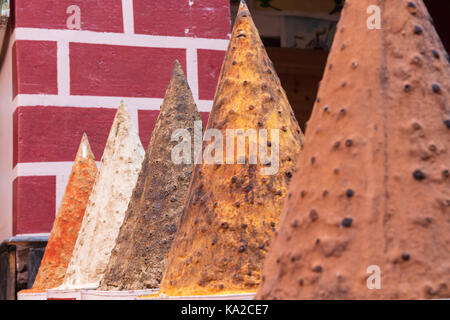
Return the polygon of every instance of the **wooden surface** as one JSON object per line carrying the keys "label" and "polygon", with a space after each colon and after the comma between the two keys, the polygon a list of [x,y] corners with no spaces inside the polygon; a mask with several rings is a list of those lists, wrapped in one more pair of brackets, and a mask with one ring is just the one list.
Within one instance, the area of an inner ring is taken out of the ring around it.
{"label": "wooden surface", "polygon": [[16,296],[16,254],[15,250],[10,250],[8,254],[9,256],[9,269],[7,274],[6,283],[6,299],[9,300],[15,300]]}

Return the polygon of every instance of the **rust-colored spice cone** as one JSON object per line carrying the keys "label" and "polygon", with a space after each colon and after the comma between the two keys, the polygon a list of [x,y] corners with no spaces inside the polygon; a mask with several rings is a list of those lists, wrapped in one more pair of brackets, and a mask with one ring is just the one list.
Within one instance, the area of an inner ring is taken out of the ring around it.
{"label": "rust-colored spice cone", "polygon": [[[268,157],[275,146],[275,142],[271,147],[271,129],[279,129],[279,170],[273,175],[262,175],[261,170],[275,164],[249,164],[249,150],[245,150],[246,160],[244,164],[209,164],[204,162],[195,166],[194,172],[185,208],[181,217],[179,227],[168,257],[168,261],[160,288],[160,292],[170,296],[185,295],[201,295],[238,293],[255,291],[260,281],[262,264],[281,211],[283,200],[287,193],[287,187],[294,168],[294,161],[301,148],[302,134],[272,64],[267,55],[246,5],[241,4],[221,73],[215,99],[208,123],[208,129],[217,129],[222,132],[224,144],[224,159],[225,151],[226,129],[241,129],[268,130]],[[203,144],[204,156],[214,143],[210,141]],[[235,157],[234,163],[240,160]]]}
{"label": "rust-colored spice cone", "polygon": [[151,288],[158,288],[167,260],[167,255],[177,228],[178,221],[184,205],[194,164],[174,164],[171,158],[172,149],[177,142],[172,142],[172,133],[177,129],[183,129],[193,132],[194,128],[194,122],[199,121],[201,130],[201,118],[196,106],[181,66],[177,61],[174,68],[171,81],[168,88],[148,147],[140,174],[122,226],[114,248],[104,277],[99,288],[101,290],[135,290]]}
{"label": "rust-colored spice cone", "polygon": [[83,135],[63,198],[51,232],[41,264],[33,286],[31,290],[24,290],[22,293],[39,291],[54,288],[62,284],[67,267],[71,258],[72,254],[92,188],[97,174],[97,169],[94,156],[92,152],[86,135]]}
{"label": "rust-colored spice cone", "polygon": [[[421,0],[403,1],[347,0],[308,128],[305,143],[290,190],[291,196],[286,202],[278,231],[264,267],[263,279],[256,297],[266,299],[429,299],[450,297],[450,152],[450,111],[449,107],[450,73],[448,58]],[[381,9],[381,29],[367,29],[367,7],[375,4]],[[381,278],[377,278],[377,267],[381,272]]]}

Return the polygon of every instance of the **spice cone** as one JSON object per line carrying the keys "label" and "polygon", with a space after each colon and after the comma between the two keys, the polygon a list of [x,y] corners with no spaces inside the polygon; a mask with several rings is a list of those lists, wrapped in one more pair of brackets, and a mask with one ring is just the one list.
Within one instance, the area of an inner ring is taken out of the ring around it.
{"label": "spice cone", "polygon": [[[286,202],[278,231],[264,267],[263,280],[256,298],[269,299],[433,299],[450,297],[450,194],[449,171],[450,161],[449,144],[450,111],[449,107],[450,71],[445,51],[422,1],[391,1],[347,0],[306,135],[305,147],[298,160],[297,171],[290,189],[291,196]],[[375,4],[380,8],[381,29],[367,29],[368,7]]]}
{"label": "spice cone", "polygon": [[96,179],[89,201],[76,244],[62,285],[57,289],[72,289],[93,288],[97,287],[104,273],[121,226],[135,185],[140,171],[145,152],[141,144],[137,131],[133,126],[129,115],[124,104],[120,105],[117,112],[109,135],[101,162],[101,167]]}
{"label": "spice cone", "polygon": [[94,156],[91,150],[87,136],[84,134],[81,141],[64,195],[51,232],[39,270],[31,290],[22,290],[21,293],[27,293],[38,292],[57,287],[62,284],[67,267],[71,258],[72,254],[88,201],[97,173],[97,169]]}
{"label": "spice cone", "polygon": [[[220,156],[218,160],[223,164],[211,164],[204,161],[195,167],[187,201],[168,259],[159,292],[171,296],[225,294],[255,291],[259,283],[262,264],[279,217],[283,200],[287,193],[287,187],[294,168],[294,161],[301,148],[302,134],[272,64],[267,55],[246,5],[242,1],[220,76],[215,98],[207,129],[217,129],[222,133],[224,144],[228,136],[225,129],[253,129],[258,133],[260,128],[268,130],[268,142],[259,136],[259,142],[264,141],[269,153],[279,146],[279,158],[270,163],[259,161],[250,165],[250,152],[248,147],[242,159],[238,159],[236,149],[232,148],[231,153],[234,157],[234,164],[226,164]],[[203,143],[204,157],[215,144],[215,140]],[[264,170],[279,164],[279,169],[271,174],[261,174]],[[271,129],[279,130],[279,143],[275,143]],[[245,160],[245,164],[236,164],[241,160]]]}
{"label": "spice cone", "polygon": [[198,121],[202,130],[201,119],[182,69],[181,65],[176,61],[168,88],[148,147],[140,174],[130,202],[124,223],[121,228],[104,277],[99,288],[103,290],[134,290],[158,288],[167,259],[167,254],[169,250],[177,228],[179,217],[183,209],[193,168],[192,160],[189,164],[175,164],[172,160],[172,150],[176,142],[172,140],[172,133],[177,129],[187,129],[189,133],[194,131],[194,122]]}

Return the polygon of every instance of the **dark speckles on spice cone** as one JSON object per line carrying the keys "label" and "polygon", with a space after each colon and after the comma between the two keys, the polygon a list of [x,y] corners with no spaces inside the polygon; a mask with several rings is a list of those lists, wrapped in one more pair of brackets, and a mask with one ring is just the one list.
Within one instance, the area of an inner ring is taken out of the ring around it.
{"label": "dark speckles on spice cone", "polygon": [[424,172],[418,169],[413,172],[413,177],[417,180],[422,180],[426,178],[426,175],[423,173]]}
{"label": "dark speckles on spice cone", "polygon": [[[248,164],[248,150],[246,156],[246,164],[225,164],[216,169],[212,165],[202,164],[195,167],[186,208],[182,216],[178,231],[169,254],[167,265],[160,288],[160,292],[170,296],[203,295],[255,292],[261,280],[261,270],[274,230],[270,222],[277,226],[283,202],[286,196],[290,172],[294,172],[295,161],[282,161],[288,157],[295,159],[301,148],[303,136],[293,114],[284,91],[280,86],[280,82],[263,46],[246,5],[242,4],[238,14],[220,76],[215,99],[208,124],[208,129],[219,129],[225,138],[227,129],[257,130],[264,129],[268,130],[268,150],[275,148],[269,131],[275,129],[279,130],[279,171],[274,175],[263,176],[260,170],[274,164],[267,161],[268,165],[259,164]],[[217,242],[210,246],[216,237]],[[222,123],[220,128],[214,124]],[[288,116],[280,117],[280,113]],[[201,201],[193,201],[198,197]],[[248,82],[243,86],[243,80]],[[230,115],[229,110],[235,111]],[[217,207],[213,203],[220,203]],[[199,190],[200,185],[205,186]]]}
{"label": "dark speckles on spice cone", "polygon": [[[422,0],[404,1],[347,0],[338,27],[349,31],[336,34],[328,60],[333,69],[326,68],[319,91],[320,101],[316,102],[308,127],[304,146],[297,163],[297,170],[292,179],[289,192],[293,195],[286,200],[281,220],[277,226],[278,237],[274,238],[265,262],[263,273],[265,280],[258,289],[256,299],[439,299],[450,297],[450,206],[450,186],[444,172],[450,168],[449,110],[450,66],[444,57],[445,50],[429,19],[429,15]],[[382,30],[368,30],[366,25],[367,9],[371,4],[380,6]],[[367,286],[367,267],[377,265],[381,272],[381,290],[369,290]],[[293,256],[301,256],[300,263],[293,267],[289,260]],[[347,111],[345,117],[339,117],[338,112],[344,105]],[[356,69],[349,68],[353,61],[361,61]],[[344,77],[349,84],[345,87],[340,87]],[[312,212],[318,212],[319,218],[314,221]],[[319,160],[311,167],[312,156]],[[328,195],[323,198],[322,193],[326,188]],[[321,273],[315,268],[321,265]],[[340,50],[345,42],[345,50]]]}
{"label": "dark speckles on spice cone", "polygon": [[349,217],[343,219],[341,225],[342,223],[342,226],[347,228],[351,227],[353,223],[353,219],[351,218],[347,218]]}
{"label": "dark speckles on spice cone", "polygon": [[[202,121],[181,67],[177,60],[174,67],[171,80],[166,93],[145,157],[139,177],[114,249],[111,256],[105,275],[100,286],[100,290],[133,290],[158,288],[167,259],[167,254],[171,246],[187,193],[193,166],[184,164],[176,165],[171,161],[171,152],[173,145],[171,138],[173,130],[180,128],[193,130],[195,121]],[[181,180],[177,178],[181,176],[185,177]],[[212,240],[213,245],[217,242]]]}
{"label": "dark speckles on spice cone", "polygon": [[423,31],[421,26],[417,25],[415,25],[414,28],[414,33],[418,35],[422,34]]}

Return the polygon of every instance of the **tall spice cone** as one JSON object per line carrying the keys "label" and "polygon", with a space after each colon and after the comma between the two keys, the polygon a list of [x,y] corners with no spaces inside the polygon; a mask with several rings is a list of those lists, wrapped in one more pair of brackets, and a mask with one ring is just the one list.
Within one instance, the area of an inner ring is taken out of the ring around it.
{"label": "tall spice cone", "polygon": [[62,284],[75,244],[89,198],[97,173],[97,169],[94,156],[91,150],[86,134],[84,134],[81,141],[64,195],[50,235],[40,267],[34,283],[32,289],[20,291],[23,293],[28,293],[41,291],[57,287]]}
{"label": "tall spice cone", "polygon": [[184,205],[194,164],[175,164],[172,160],[172,150],[176,142],[172,142],[172,133],[177,129],[184,129],[194,133],[194,122],[199,121],[201,130],[201,119],[182,69],[181,65],[176,60],[171,80],[164,99],[149,146],[148,146],[140,175],[127,211],[125,221],[121,228],[104,277],[99,288],[103,290],[134,290],[154,288],[158,288],[166,264],[168,252],[177,229],[178,221]]}
{"label": "tall spice cone", "polygon": [[97,288],[104,273],[121,226],[135,185],[137,181],[145,153],[141,144],[137,131],[133,126],[129,115],[123,102],[118,109],[109,135],[101,162],[101,167],[96,179],[89,201],[76,244],[62,285],[58,289],[68,289]]}
{"label": "tall spice cone", "polygon": [[[448,57],[431,22],[425,6],[421,0],[404,1],[347,0],[306,136],[305,147],[298,161],[297,171],[290,189],[291,197],[286,201],[277,236],[266,260],[262,282],[256,298],[271,299],[309,299],[332,298],[357,299],[425,299],[450,297],[450,185],[449,180],[450,152],[450,111],[449,107],[450,73]],[[377,4],[381,10],[381,29],[368,30],[366,23],[368,6]]]}
{"label": "tall spice cone", "polygon": [[[226,129],[256,129],[267,129],[271,138],[271,129],[279,129],[279,170],[273,175],[262,175],[261,170],[268,167],[260,164],[249,164],[249,151],[246,150],[245,164],[226,164],[214,165],[203,163],[195,167],[186,206],[181,218],[179,228],[170,251],[166,268],[160,288],[160,292],[169,296],[186,295],[204,295],[254,292],[260,281],[262,264],[279,217],[283,200],[287,193],[287,187],[294,168],[294,161],[301,148],[302,134],[272,64],[267,55],[246,5],[242,1],[220,76],[214,104],[209,118],[208,129],[219,129],[226,141]],[[270,152],[276,149],[277,145],[265,142]],[[204,143],[203,148],[205,152],[213,143]]]}

